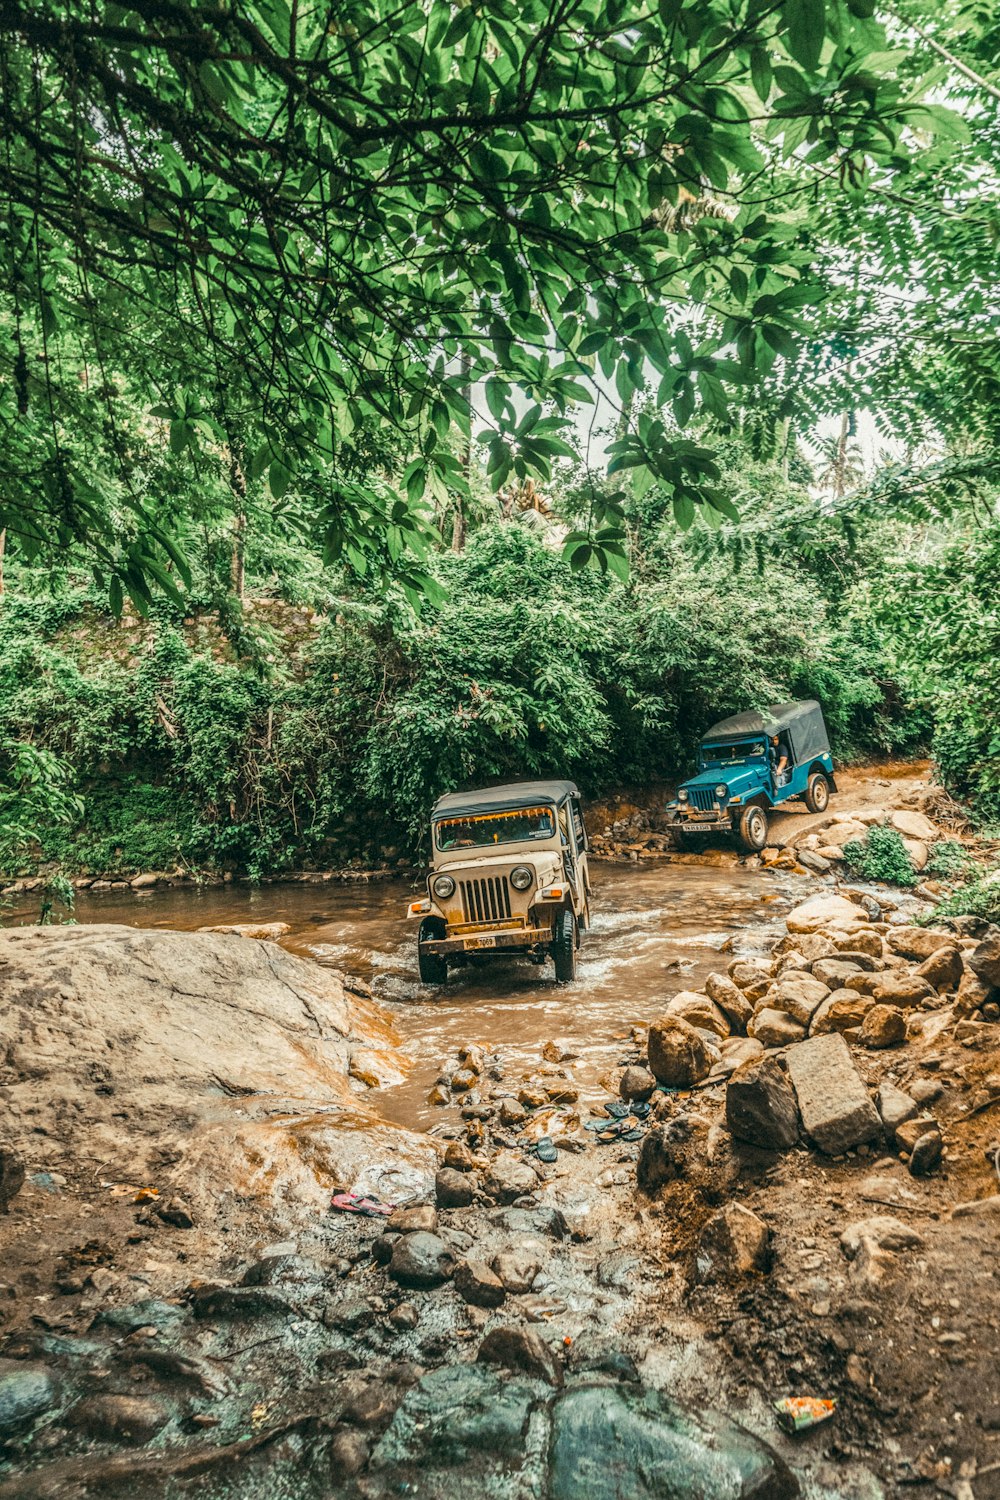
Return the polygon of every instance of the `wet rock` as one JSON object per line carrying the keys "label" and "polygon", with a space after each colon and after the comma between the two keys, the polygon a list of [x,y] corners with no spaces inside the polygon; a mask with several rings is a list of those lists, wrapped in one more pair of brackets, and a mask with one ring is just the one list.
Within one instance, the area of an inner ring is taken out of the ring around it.
{"label": "wet rock", "polygon": [[970,955],[970,965],[977,978],[987,987],[1000,987],[1000,926],[993,926],[988,929],[982,940]]}
{"label": "wet rock", "polygon": [[830,992],[830,986],[815,976],[801,971],[783,974],[767,996],[767,1007],[784,1012],[804,1028],[808,1026],[816,1009]]}
{"label": "wet rock", "polygon": [[940,947],[916,969],[917,976],[925,981],[938,991],[956,989],[960,983],[964,972],[964,966],[962,952],[957,946]]}
{"label": "wet rock", "polygon": [[762,1054],[764,1050],[763,1043],[755,1038],[745,1037],[731,1037],[721,1044],[721,1057],[713,1066],[709,1076],[710,1080],[729,1078],[743,1063]]}
{"label": "wet rock", "polygon": [[936,929],[908,926],[892,926],[886,934],[886,943],[891,952],[915,962],[923,962],[943,947],[954,946],[954,934],[944,929]]}
{"label": "wet rock", "polygon": [[767,1445],[714,1412],[687,1413],[656,1391],[604,1382],[576,1386],[555,1401],[549,1455],[548,1500],[644,1500],[688,1496],[706,1500],[787,1500],[799,1493],[798,1484],[786,1465]]}
{"label": "wet rock", "polygon": [[462,1143],[452,1141],[446,1148],[444,1158],[444,1167],[461,1172],[471,1172],[476,1166],[476,1160],[469,1148]]}
{"label": "wet rock", "polygon": [[501,1306],[505,1300],[506,1290],[501,1279],[484,1261],[460,1261],[454,1271],[454,1283],[456,1290],[463,1301],[478,1307],[493,1308]]}
{"label": "wet rock", "polygon": [[928,1175],[940,1165],[943,1151],[943,1140],[940,1130],[936,1127],[917,1137],[910,1155],[908,1165],[909,1172],[916,1177]]}
{"label": "wet rock", "polygon": [[919,1113],[920,1105],[911,1095],[887,1081],[881,1085],[876,1096],[876,1104],[883,1122],[887,1136],[894,1140],[896,1130]]}
{"label": "wet rock", "polygon": [[330,1442],[329,1455],[334,1472],[346,1478],[353,1477],[361,1472],[367,1463],[370,1455],[370,1445],[368,1439],[360,1432],[348,1430],[341,1430],[336,1432]]}
{"label": "wet rock", "polygon": [[17,1360],[0,1359],[0,1441],[6,1441],[29,1427],[33,1422],[56,1406],[60,1393],[60,1383],[57,1374],[44,1365]]}
{"label": "wet rock", "polygon": [[879,1004],[909,1009],[934,996],[935,992],[927,982],[915,974],[886,974],[879,976],[879,982],[872,990],[873,997]]}
{"label": "wet rock", "polygon": [[666,1016],[682,1019],[697,1029],[710,1032],[721,1038],[729,1036],[731,1026],[722,1011],[706,994],[690,991],[682,991],[669,1000],[666,1010]]}
{"label": "wet rock", "polygon": [[65,1415],[67,1424],[98,1440],[117,1442],[138,1446],[150,1441],[166,1424],[171,1414],[165,1403],[150,1397],[106,1393],[84,1397]]}
{"label": "wet rock", "polygon": [[867,914],[845,897],[834,895],[821,895],[813,898],[793,910],[786,919],[789,932],[795,934],[811,934],[828,927],[850,927],[866,924],[868,920]]}
{"label": "wet rock", "polygon": [[799,863],[812,872],[819,874],[828,874],[832,866],[832,861],[816,850],[800,848],[796,851]]}
{"label": "wet rock", "polygon": [[563,1371],[560,1363],[547,1343],[533,1330],[516,1326],[505,1326],[491,1330],[481,1343],[476,1357],[479,1364],[497,1364],[559,1388],[563,1385]]}
{"label": "wet rock", "polygon": [[321,1279],[323,1273],[316,1263],[295,1253],[266,1256],[248,1266],[241,1279],[242,1286],[267,1286],[288,1283],[304,1283]]}
{"label": "wet rock", "polygon": [[419,1232],[434,1234],[438,1231],[438,1216],[435,1208],[427,1203],[416,1206],[396,1209],[386,1220],[386,1232],[406,1235]]}
{"label": "wet rock", "polygon": [[895,1007],[877,1002],[866,1014],[861,1026],[859,1040],[863,1046],[873,1049],[882,1049],[898,1045],[906,1039],[907,1021],[903,1011]]}
{"label": "wet rock", "polygon": [[[735,978],[712,972],[705,981],[705,992],[723,1014],[732,1029],[743,1033],[752,1015],[752,1004],[739,986]],[[733,967],[754,976],[750,982],[767,982],[769,975],[761,966],[741,964]]]}
{"label": "wet rock", "polygon": [[840,1235],[840,1244],[846,1257],[852,1261],[858,1256],[866,1240],[879,1249],[897,1253],[902,1251],[922,1248],[925,1242],[919,1233],[895,1217],[887,1215],[875,1215],[851,1224]]}
{"label": "wet rock", "polygon": [[474,1197],[474,1182],[467,1174],[450,1168],[442,1168],[435,1176],[435,1195],[438,1206],[444,1208],[462,1208],[472,1204]]}
{"label": "wet rock", "polygon": [[523,1249],[515,1249],[498,1254],[492,1261],[492,1268],[507,1292],[518,1295],[530,1292],[535,1281],[541,1270],[541,1263],[537,1255],[532,1251]]}
{"label": "wet rock", "polygon": [[493,1161],[483,1183],[484,1192],[495,1201],[505,1204],[512,1204],[520,1197],[529,1195],[539,1187],[539,1180],[532,1168],[512,1153],[502,1151]]}
{"label": "wet rock", "polygon": [[453,1093],[464,1093],[474,1088],[478,1082],[479,1076],[473,1069],[466,1067],[457,1070],[450,1078],[449,1085]]}
{"label": "wet rock", "polygon": [[429,1093],[427,1097],[427,1103],[432,1106],[437,1107],[442,1107],[451,1104],[451,1094],[447,1087],[443,1085],[437,1084]]}
{"label": "wet rock", "polygon": [[515,1099],[504,1099],[500,1106],[500,1119],[502,1124],[509,1128],[523,1125],[528,1117],[528,1111],[520,1101]]}
{"label": "wet rock", "polygon": [[671,1088],[686,1089],[703,1080],[709,1073],[713,1060],[706,1043],[693,1026],[678,1017],[665,1017],[650,1026],[648,1036],[648,1051],[649,1067],[659,1082]]}
{"label": "wet rock", "polygon": [[26,1173],[24,1161],[17,1152],[7,1146],[0,1146],[0,1212],[7,1213],[10,1204],[23,1187]]}
{"label": "wet rock", "polygon": [[152,1327],[162,1333],[169,1332],[186,1319],[187,1314],[184,1308],[162,1300],[150,1298],[122,1307],[105,1307],[95,1317],[93,1327],[106,1326],[129,1332],[141,1327]]}
{"label": "wet rock", "polygon": [[620,1097],[627,1102],[633,1100],[644,1102],[650,1098],[656,1087],[656,1079],[648,1069],[640,1066],[632,1065],[624,1070],[619,1086]]}
{"label": "wet rock", "polygon": [[744,1276],[753,1271],[766,1272],[770,1264],[770,1229],[756,1214],[736,1203],[729,1203],[709,1218],[701,1232],[696,1258],[696,1274],[700,1281],[724,1280]]}
{"label": "wet rock", "polygon": [[637,1182],[640,1189],[647,1194],[654,1194],[664,1185],[682,1175],[684,1168],[684,1158],[674,1121],[653,1126],[644,1136],[640,1149],[637,1164]]}
{"label": "wet rock", "polygon": [[[753,960],[739,959],[732,962],[729,967],[728,976],[741,991],[762,982],[769,983],[771,975],[769,964],[762,960]],[[709,982],[723,976],[710,975],[706,981],[706,991],[718,1004],[722,1003],[712,992]]]}
{"label": "wet rock", "polygon": [[881,1121],[852,1060],[847,1044],[838,1033],[807,1039],[789,1049],[786,1056],[789,1078],[795,1093],[804,1128],[819,1148],[830,1155],[838,1155],[854,1146],[873,1140],[881,1133]]}
{"label": "wet rock", "polygon": [[736,1138],[765,1150],[784,1151],[796,1144],[800,1131],[799,1112],[794,1092],[784,1071],[774,1059],[764,1056],[745,1063],[730,1078],[726,1092],[726,1120],[730,1131]]}
{"label": "wet rock", "polygon": [[536,1400],[537,1387],[481,1364],[454,1364],[428,1373],[407,1394],[372,1453],[368,1474],[382,1480],[376,1495],[399,1495],[411,1488],[414,1471],[420,1475],[419,1490],[429,1497],[448,1496],[452,1500],[477,1500],[493,1491],[489,1479],[494,1472],[518,1472],[524,1461],[528,1421]]}
{"label": "wet rock", "polygon": [[526,1085],[520,1089],[517,1096],[520,1103],[530,1110],[544,1107],[550,1102],[547,1091],[542,1085]]}
{"label": "wet rock", "polygon": [[759,1041],[766,1047],[781,1047],[801,1040],[806,1034],[805,1027],[784,1011],[765,1007],[757,1013],[748,1026],[748,1034]]}
{"label": "wet rock", "polygon": [[388,1320],[392,1326],[401,1331],[411,1331],[418,1326],[420,1319],[419,1311],[414,1304],[407,1302],[401,1302],[388,1314]]}
{"label": "wet rock", "polygon": [[296,1306],[289,1296],[273,1287],[261,1286],[229,1286],[207,1285],[198,1288],[193,1295],[192,1304],[195,1317],[205,1320],[216,1318],[238,1320],[272,1316],[287,1318],[298,1312]]}
{"label": "wet rock", "polygon": [[390,1275],[399,1285],[410,1288],[431,1288],[442,1284],[452,1276],[455,1265],[455,1256],[447,1244],[435,1234],[418,1231],[400,1237],[394,1245],[388,1269]]}
{"label": "wet rock", "polygon": [[809,1029],[809,1035],[821,1035],[833,1032],[843,1033],[860,1027],[875,1003],[871,997],[846,988],[833,991],[815,1012]]}

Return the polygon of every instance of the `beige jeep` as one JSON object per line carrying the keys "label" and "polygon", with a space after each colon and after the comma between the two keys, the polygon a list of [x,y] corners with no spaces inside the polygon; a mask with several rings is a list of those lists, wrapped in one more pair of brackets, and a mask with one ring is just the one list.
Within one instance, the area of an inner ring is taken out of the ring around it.
{"label": "beige jeep", "polygon": [[588,845],[577,787],[569,781],[531,781],[442,796],[432,809],[432,862],[427,897],[410,903],[409,918],[419,919],[418,960],[420,978],[425,984],[443,985],[449,968],[499,957],[525,955],[540,964],[551,954],[558,981],[574,980],[580,933],[589,927]]}

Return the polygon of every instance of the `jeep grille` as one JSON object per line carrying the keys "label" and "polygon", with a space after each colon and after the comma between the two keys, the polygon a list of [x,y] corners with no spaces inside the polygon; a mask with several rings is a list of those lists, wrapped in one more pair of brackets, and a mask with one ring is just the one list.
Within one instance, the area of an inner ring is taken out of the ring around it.
{"label": "jeep grille", "polygon": [[689,789],[690,803],[699,810],[708,811],[713,810],[716,801],[714,792],[711,788],[698,787]]}
{"label": "jeep grille", "polygon": [[503,920],[511,916],[510,897],[508,882],[506,876],[461,880],[459,884],[466,923],[484,923]]}

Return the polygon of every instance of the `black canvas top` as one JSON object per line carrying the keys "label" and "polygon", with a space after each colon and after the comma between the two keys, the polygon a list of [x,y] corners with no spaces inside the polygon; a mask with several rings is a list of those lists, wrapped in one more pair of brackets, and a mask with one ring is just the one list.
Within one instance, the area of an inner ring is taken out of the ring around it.
{"label": "black canvas top", "polygon": [[510,808],[529,807],[541,803],[559,802],[567,795],[579,795],[575,784],[566,780],[538,780],[509,783],[493,787],[443,795],[434,806],[432,815],[436,817],[484,813],[496,808]]}
{"label": "black canvas top", "polygon": [[768,706],[763,712],[747,711],[730,717],[715,724],[702,738],[702,744],[747,738],[764,735],[769,737],[784,733],[789,740],[795,763],[829,752],[829,742],[820,704],[814,700],[802,700]]}

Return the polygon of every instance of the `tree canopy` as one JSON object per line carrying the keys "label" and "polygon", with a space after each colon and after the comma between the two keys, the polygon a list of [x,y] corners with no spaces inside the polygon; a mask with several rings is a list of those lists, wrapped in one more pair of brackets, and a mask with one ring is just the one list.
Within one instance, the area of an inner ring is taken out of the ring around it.
{"label": "tree canopy", "polygon": [[[0,353],[0,520],[28,556],[82,544],[116,597],[172,586],[186,571],[176,529],[179,464],[222,471],[237,512],[249,487],[266,484],[273,506],[295,493],[298,519],[359,572],[392,567],[418,591],[433,499],[466,486],[471,390],[476,389],[491,481],[546,474],[567,448],[567,424],[603,390],[621,409],[610,466],[666,488],[678,519],[729,512],[713,451],[681,430],[699,413],[719,418],[800,357],[817,311],[844,280],[835,245],[904,181],[946,170],[940,150],[969,132],[905,49],[893,48],[872,0],[487,0],[471,3],[158,0],[95,7],[86,0],[11,0],[0,13],[0,70],[5,124],[0,173],[5,252]],[[608,491],[570,542],[577,563],[623,564],[620,496]],[[357,457],[388,442],[392,459]],[[637,389],[656,397],[633,410]]]}

